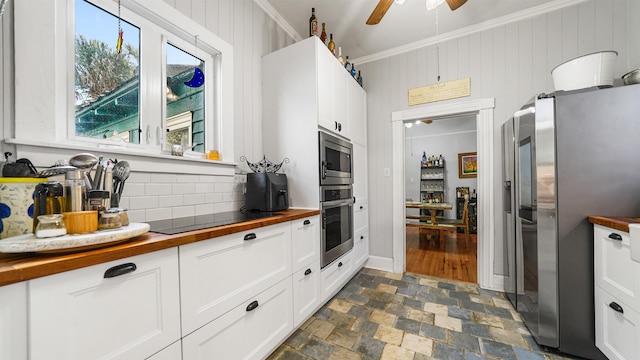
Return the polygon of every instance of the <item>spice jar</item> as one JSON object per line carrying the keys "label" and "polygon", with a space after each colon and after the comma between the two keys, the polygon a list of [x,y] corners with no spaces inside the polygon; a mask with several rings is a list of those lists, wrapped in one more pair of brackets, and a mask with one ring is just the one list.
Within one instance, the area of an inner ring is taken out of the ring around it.
{"label": "spice jar", "polygon": [[65,225],[63,221],[63,214],[47,214],[37,216],[38,220],[35,230],[35,236],[38,238],[45,238],[66,235],[67,231]]}
{"label": "spice jar", "polygon": [[110,202],[109,195],[109,191],[103,190],[91,190],[87,192],[88,210],[95,210],[99,212],[108,208],[109,208]]}
{"label": "spice jar", "polygon": [[116,209],[107,209],[100,212],[98,224],[98,230],[111,230],[120,228],[122,225],[120,216],[120,212]]}

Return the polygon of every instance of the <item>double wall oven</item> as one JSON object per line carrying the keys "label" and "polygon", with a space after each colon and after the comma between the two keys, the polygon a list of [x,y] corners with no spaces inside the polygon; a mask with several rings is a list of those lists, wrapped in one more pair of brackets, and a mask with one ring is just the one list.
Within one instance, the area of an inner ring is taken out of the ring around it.
{"label": "double wall oven", "polygon": [[321,245],[321,267],[325,267],[348,251],[353,248],[353,206],[354,202],[352,186],[353,181],[352,170],[352,146],[349,142],[320,131],[319,136],[319,161],[320,167],[319,171],[320,183],[320,205],[322,222]]}

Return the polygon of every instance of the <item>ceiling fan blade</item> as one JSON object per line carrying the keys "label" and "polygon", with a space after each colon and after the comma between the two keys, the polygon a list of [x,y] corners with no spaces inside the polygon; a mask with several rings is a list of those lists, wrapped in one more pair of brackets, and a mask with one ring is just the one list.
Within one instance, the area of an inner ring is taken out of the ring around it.
{"label": "ceiling fan blade", "polygon": [[466,3],[467,0],[446,0],[447,3],[452,11],[456,10],[457,9],[461,6]]}
{"label": "ceiling fan blade", "polygon": [[374,25],[379,23],[387,11],[390,7],[394,0],[380,0],[378,4],[371,14],[367,21],[366,22],[367,25]]}

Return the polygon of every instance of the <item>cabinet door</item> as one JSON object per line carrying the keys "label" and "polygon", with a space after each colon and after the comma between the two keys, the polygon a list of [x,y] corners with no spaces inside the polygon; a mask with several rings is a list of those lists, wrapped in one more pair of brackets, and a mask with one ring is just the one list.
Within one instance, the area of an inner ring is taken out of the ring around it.
{"label": "cabinet door", "polygon": [[180,262],[181,300],[183,335],[187,334],[213,320],[241,303],[263,291],[292,274],[291,247],[291,223],[283,223],[242,233],[234,234],[185,245],[180,247]]}
{"label": "cabinet door", "polygon": [[353,155],[352,159],[353,163],[353,193],[357,203],[361,201],[368,196],[367,161],[367,147],[359,143],[355,142],[353,144]]}
{"label": "cabinet door", "polygon": [[348,92],[349,82],[355,82],[345,68],[341,66],[339,62],[335,59],[333,60],[334,82],[332,91],[334,108],[333,109],[334,121],[338,122],[338,128],[336,132],[346,138],[350,139],[350,127],[348,113]]}
{"label": "cabinet door", "polygon": [[[640,304],[640,263],[632,260],[629,233],[616,230],[598,225],[594,225],[594,236],[595,278],[596,286],[599,286],[618,299],[628,304]],[[640,312],[640,305],[638,305],[635,310]]]}
{"label": "cabinet door", "polygon": [[180,339],[180,325],[177,247],[70,271],[29,281],[29,298],[29,343],[30,359],[143,359],[148,357]]}
{"label": "cabinet door", "polygon": [[309,266],[293,274],[292,278],[293,282],[293,297],[294,319],[294,327],[300,326],[308,317],[314,313],[321,301],[320,288],[320,262],[316,261]]}
{"label": "cabinet door", "polygon": [[27,340],[28,336],[27,329],[27,281],[0,287],[0,359],[27,359],[27,351],[28,347]]}
{"label": "cabinet door", "polygon": [[369,255],[369,238],[368,227],[364,227],[359,229],[355,233],[353,254],[354,252],[354,269],[357,270],[365,264],[368,259]]}
{"label": "cabinet door", "polygon": [[148,360],[178,360],[182,359],[182,352],[181,341],[177,341],[168,347],[148,358]]}
{"label": "cabinet door", "polygon": [[293,272],[296,272],[308,266],[314,262],[320,260],[320,219],[318,215],[313,217],[291,221],[292,233],[292,246]]}
{"label": "cabinet door", "polygon": [[[335,65],[336,59],[328,50],[320,48],[317,44],[321,44],[318,39],[316,46],[317,58],[317,79],[318,117],[318,125],[332,132],[337,132],[338,128],[338,124],[336,119],[334,119],[334,85]],[[309,89],[310,92],[315,89]]]}
{"label": "cabinet door", "polygon": [[595,301],[596,321],[596,346],[611,360],[630,360],[640,359],[640,314],[623,302],[608,293],[601,288],[596,287]]}
{"label": "cabinet door", "polygon": [[367,142],[366,115],[366,94],[356,81],[349,81],[348,92],[348,118],[350,135],[353,143],[358,143],[366,146]]}
{"label": "cabinet door", "polygon": [[291,277],[283,281],[244,302],[222,316],[199,329],[183,339],[183,359],[188,360],[235,359],[263,359],[276,348],[293,329],[292,296],[292,290]]}
{"label": "cabinet door", "polygon": [[350,251],[326,267],[321,272],[321,279],[322,301],[325,301],[337,293],[345,284],[352,274],[353,265],[352,256],[353,251]]}
{"label": "cabinet door", "polygon": [[363,228],[368,227],[368,203],[366,198],[356,198],[356,202],[353,207],[354,215],[354,231],[356,232]]}

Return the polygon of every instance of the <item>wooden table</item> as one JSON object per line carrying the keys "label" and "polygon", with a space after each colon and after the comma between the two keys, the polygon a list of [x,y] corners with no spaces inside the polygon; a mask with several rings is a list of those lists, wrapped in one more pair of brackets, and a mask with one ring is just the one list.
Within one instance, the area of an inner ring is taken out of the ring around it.
{"label": "wooden table", "polygon": [[413,208],[429,210],[430,212],[430,220],[432,225],[436,225],[436,215],[438,210],[450,210],[454,207],[449,203],[420,203],[406,202],[406,208]]}

